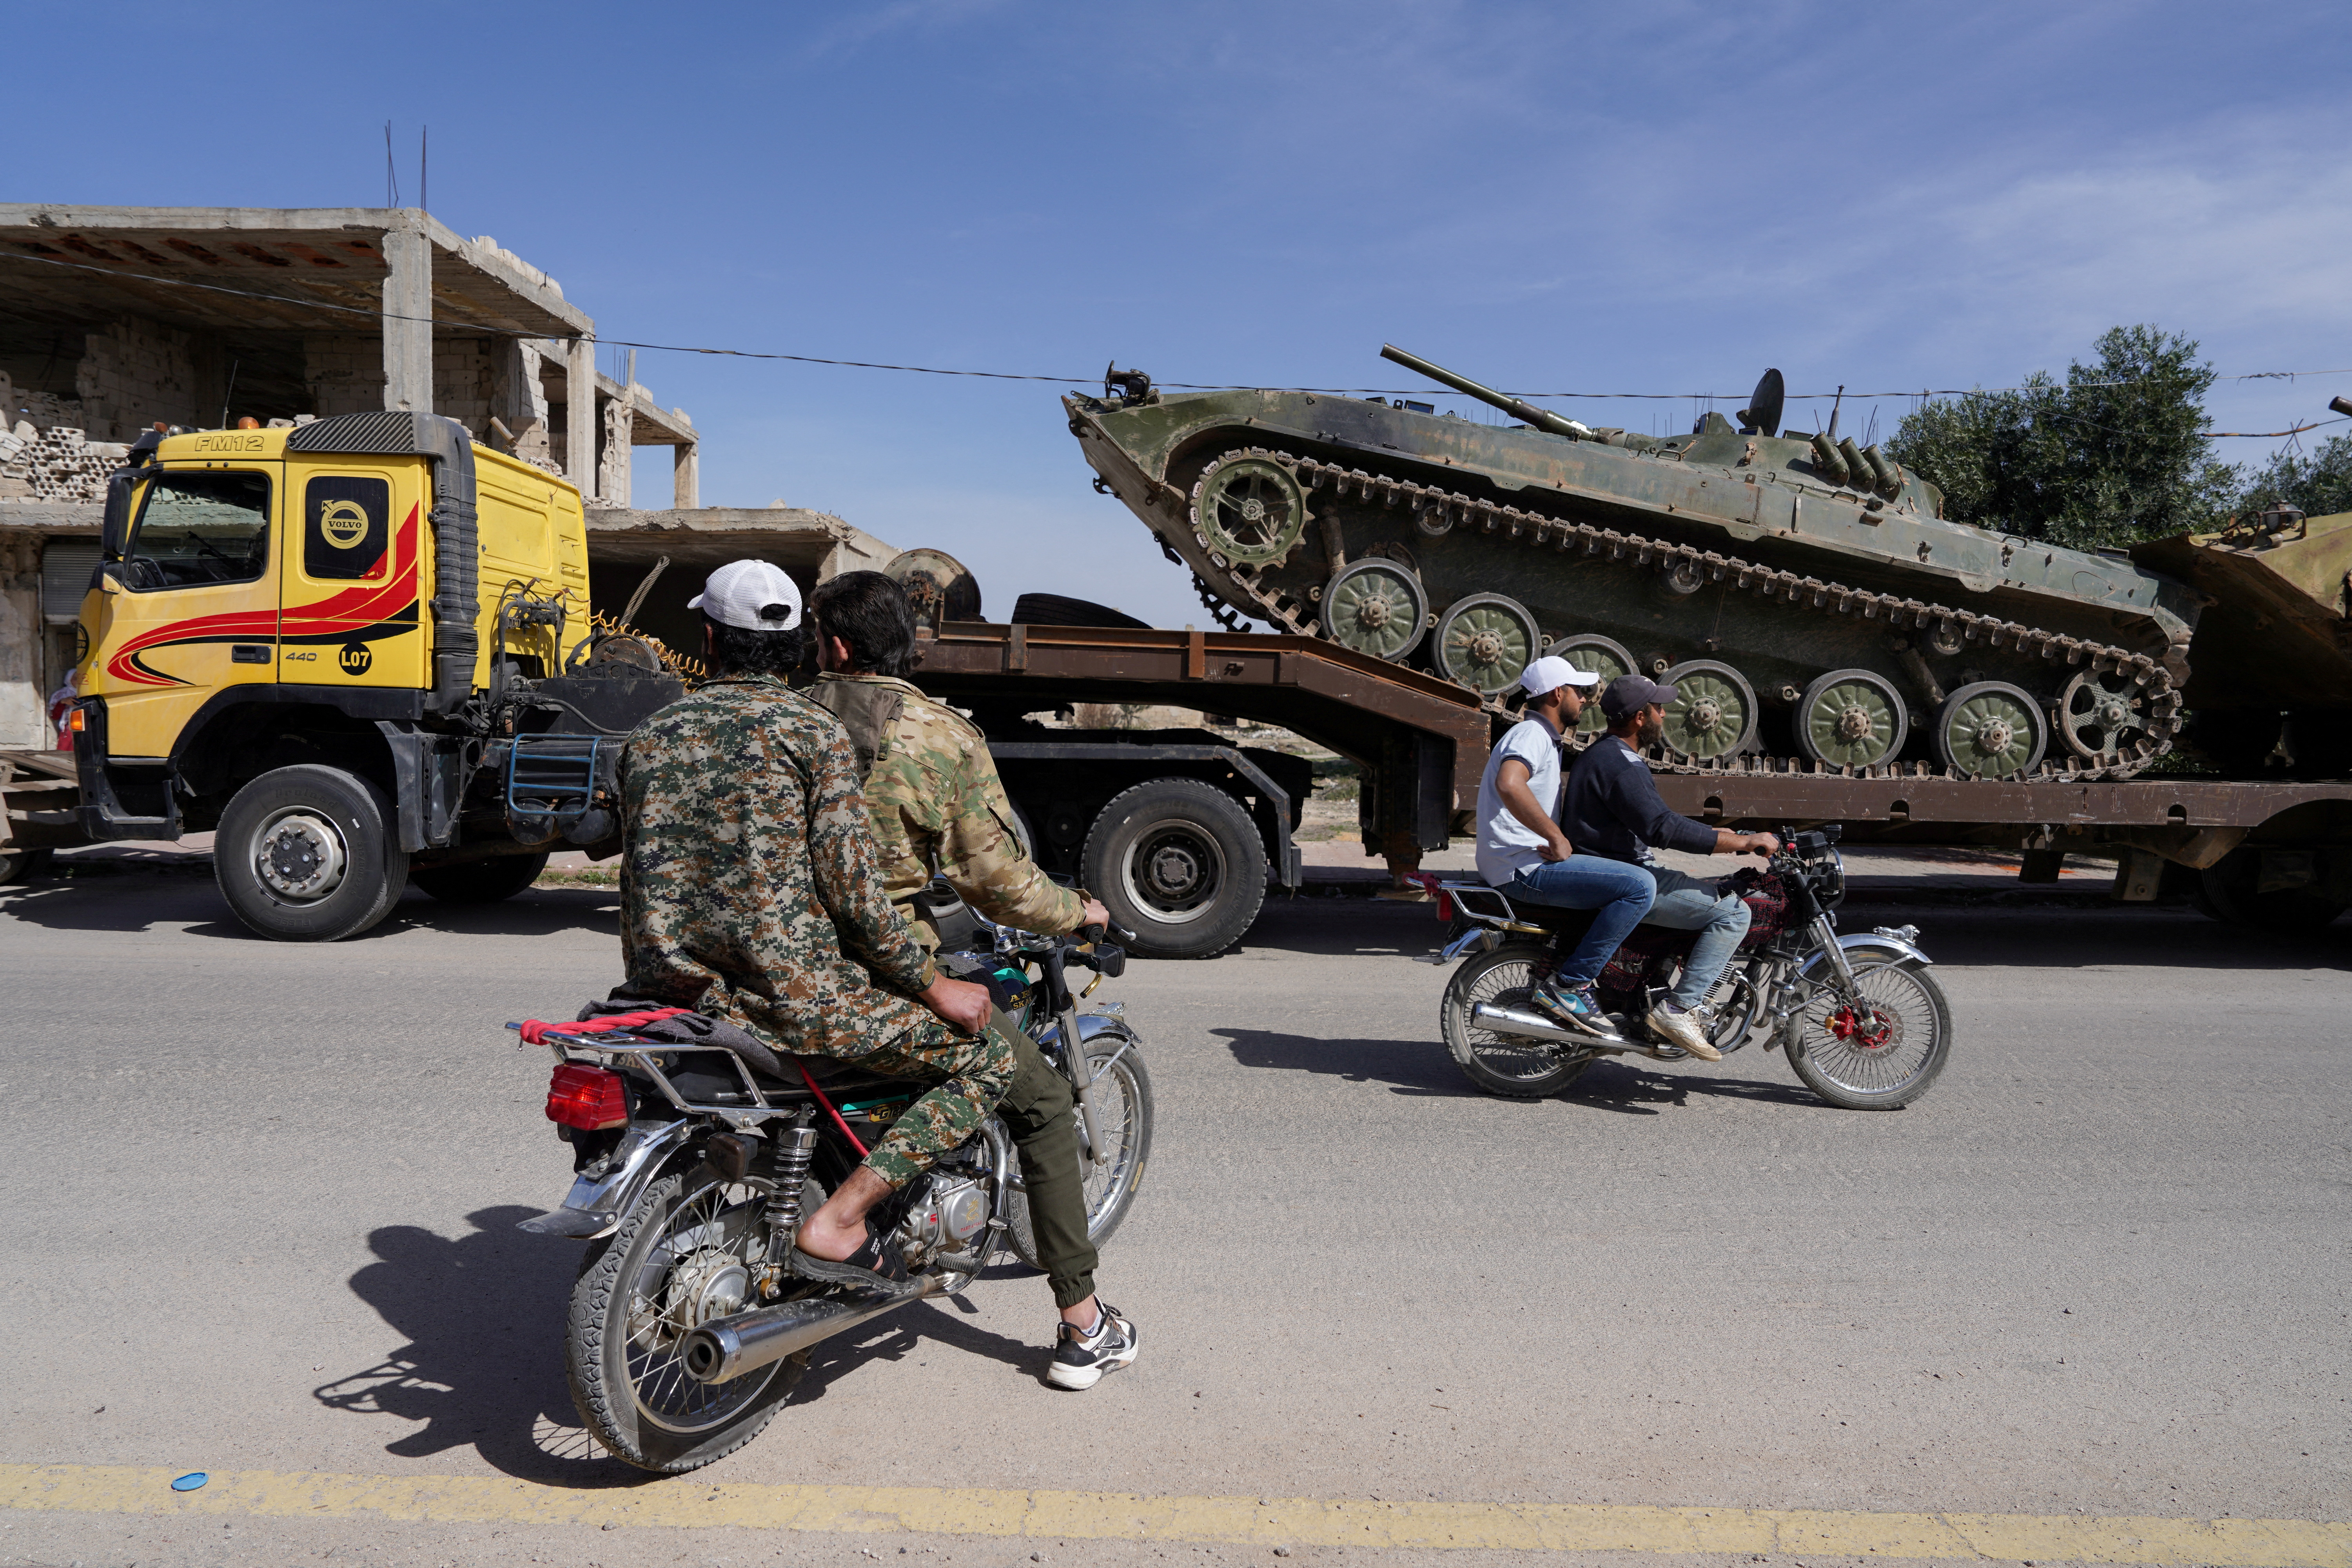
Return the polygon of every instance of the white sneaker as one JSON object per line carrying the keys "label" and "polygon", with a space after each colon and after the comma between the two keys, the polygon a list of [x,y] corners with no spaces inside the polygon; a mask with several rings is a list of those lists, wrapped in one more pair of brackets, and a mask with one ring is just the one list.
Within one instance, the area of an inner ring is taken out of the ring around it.
{"label": "white sneaker", "polygon": [[1646,1022],[1650,1028],[1691,1056],[1703,1060],[1714,1061],[1722,1059],[1722,1054],[1707,1039],[1704,1031],[1704,1019],[1699,1010],[1685,1010],[1669,997],[1662,997],[1647,1015]]}
{"label": "white sneaker", "polygon": [[1100,1320],[1093,1334],[1085,1334],[1066,1321],[1058,1326],[1056,1350],[1046,1378],[1055,1386],[1074,1390],[1089,1389],[1108,1373],[1130,1365],[1137,1354],[1138,1338],[1134,1326],[1108,1303],[1097,1300]]}

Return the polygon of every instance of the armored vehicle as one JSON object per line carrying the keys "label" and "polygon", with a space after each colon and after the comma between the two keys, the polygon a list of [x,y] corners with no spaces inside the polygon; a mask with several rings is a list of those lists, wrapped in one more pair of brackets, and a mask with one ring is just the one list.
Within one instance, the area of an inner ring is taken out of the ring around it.
{"label": "armored vehicle", "polygon": [[1769,371],[1737,423],[1709,413],[1690,435],[1664,438],[1587,426],[1485,387],[1391,347],[1383,355],[1520,421],[1505,428],[1435,413],[1430,405],[1288,390],[1163,395],[1137,371],[1112,374],[1101,397],[1066,397],[1069,424],[1099,479],[1195,576],[1205,605],[1232,630],[1246,618],[1433,671],[1499,704],[1530,658],[1556,652],[1607,678],[1641,670],[1678,688],[1654,766],[1665,770],[2095,780],[2128,778],[2167,752],[2181,718],[2189,646],[2203,595],[2116,552],[2076,552],[1944,520],[1940,492],[1874,447],[1780,429],[1781,377]]}

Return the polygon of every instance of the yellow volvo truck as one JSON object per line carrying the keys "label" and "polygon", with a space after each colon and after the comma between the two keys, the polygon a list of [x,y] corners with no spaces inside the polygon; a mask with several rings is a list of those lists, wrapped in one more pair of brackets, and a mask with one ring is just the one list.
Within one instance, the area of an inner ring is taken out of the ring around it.
{"label": "yellow volvo truck", "polygon": [[452,902],[491,901],[528,887],[555,846],[618,850],[613,774],[622,736],[684,690],[642,642],[590,631],[584,518],[578,491],[548,473],[472,443],[462,425],[433,415],[386,412],[334,416],[295,427],[143,437],[107,489],[102,559],[80,610],[87,647],[71,726],[84,832],[93,838],[166,838],[212,828],[217,883],[239,918],[280,940],[337,940],[377,924],[410,883]]}

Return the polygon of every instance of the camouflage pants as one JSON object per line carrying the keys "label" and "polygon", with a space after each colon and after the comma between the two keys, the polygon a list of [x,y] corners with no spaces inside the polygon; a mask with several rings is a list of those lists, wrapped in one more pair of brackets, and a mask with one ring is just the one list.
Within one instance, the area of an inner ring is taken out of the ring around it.
{"label": "camouflage pants", "polygon": [[992,1010],[990,1026],[981,1036],[966,1036],[936,1020],[852,1059],[867,1070],[934,1085],[904,1110],[864,1163],[896,1191],[972,1135],[992,1111],[1001,1115],[1016,1145],[1039,1256],[1059,1307],[1076,1306],[1091,1295],[1097,1254],[1087,1235],[1083,1169],[1076,1131],[1075,1093],[1066,1077],[1047,1063],[1035,1045],[1002,1010]]}

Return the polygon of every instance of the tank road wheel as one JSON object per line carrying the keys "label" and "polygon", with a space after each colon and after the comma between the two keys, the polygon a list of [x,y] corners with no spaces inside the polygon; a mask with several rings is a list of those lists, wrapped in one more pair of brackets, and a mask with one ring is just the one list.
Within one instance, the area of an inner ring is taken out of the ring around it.
{"label": "tank road wheel", "polygon": [[2147,742],[2147,726],[2142,710],[2143,696],[2137,683],[2122,672],[2084,670],[2068,679],[2058,703],[2059,733],[2069,749],[2086,761],[2110,765],[2123,761],[2128,747],[2137,757]]}
{"label": "tank road wheel", "polygon": [[1800,700],[1795,724],[1797,745],[1805,757],[1835,766],[1871,767],[1899,754],[1908,735],[1908,714],[1900,694],[1891,682],[1870,671],[1851,668],[1832,671],[1811,681]]}
{"label": "tank road wheel", "polygon": [[1402,661],[1420,642],[1425,629],[1427,598],[1416,573],[1387,559],[1369,557],[1346,567],[1326,585],[1320,614],[1327,634],[1340,646],[1391,661]]}
{"label": "tank road wheel", "polygon": [[1490,699],[1511,686],[1536,655],[1541,639],[1532,614],[1516,601],[1499,594],[1478,594],[1458,600],[1440,616],[1435,631],[1434,658],[1442,675]]}
{"label": "tank road wheel", "polygon": [[2005,682],[1989,681],[1969,685],[1952,692],[1937,713],[1930,738],[1937,762],[1968,777],[2005,778],[2025,773],[2041,762],[2046,748],[2049,730],[2037,702],[2023,689]]}
{"label": "tank road wheel", "polygon": [[1572,739],[1575,743],[1584,743],[1601,733],[1607,726],[1597,699],[1613,679],[1636,671],[1635,659],[1622,645],[1602,636],[1584,634],[1561,637],[1543,649],[1544,655],[1565,658],[1577,668],[1598,675],[1599,680],[1586,702]]}
{"label": "tank road wheel", "polygon": [[1260,457],[1223,458],[1205,470],[1192,489],[1192,521],[1212,549],[1236,564],[1255,566],[1277,563],[1287,556],[1300,537],[1307,518],[1304,491],[1294,475],[1281,464]]}
{"label": "tank road wheel", "polygon": [[1697,761],[1734,756],[1753,747],[1759,707],[1753,688],[1733,667],[1716,660],[1696,660],[1671,668],[1660,679],[1677,688],[1676,699],[1665,708],[1664,740],[1666,747],[1678,755]]}

